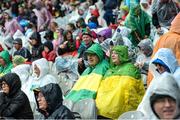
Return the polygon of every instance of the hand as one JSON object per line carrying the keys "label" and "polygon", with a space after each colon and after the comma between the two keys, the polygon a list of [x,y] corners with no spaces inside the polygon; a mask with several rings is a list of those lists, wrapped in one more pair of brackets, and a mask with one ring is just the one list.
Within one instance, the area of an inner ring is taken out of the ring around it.
{"label": "hand", "polygon": [[157,28],[157,32],[158,34],[161,30],[161,27]]}
{"label": "hand", "polygon": [[157,30],[157,34],[162,35],[163,35],[163,30],[159,27]]}
{"label": "hand", "polygon": [[144,64],[142,63],[135,63],[134,65],[139,68],[141,69],[142,68]]}
{"label": "hand", "polygon": [[69,41],[66,41],[62,44],[66,45],[68,42]]}
{"label": "hand", "polygon": [[144,39],[147,39],[149,37],[146,35],[145,34]]}
{"label": "hand", "polygon": [[64,46],[66,45],[62,44],[58,46],[63,49],[66,47]]}
{"label": "hand", "polygon": [[82,64],[83,60],[84,59],[80,58],[78,60],[78,65],[82,65],[83,63]]}

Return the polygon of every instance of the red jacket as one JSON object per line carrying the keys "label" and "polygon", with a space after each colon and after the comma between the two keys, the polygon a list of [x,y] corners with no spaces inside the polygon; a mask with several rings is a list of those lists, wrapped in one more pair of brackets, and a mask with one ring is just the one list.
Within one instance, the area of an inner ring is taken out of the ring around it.
{"label": "red jacket", "polygon": [[54,50],[48,53],[44,51],[42,53],[43,58],[45,58],[49,61],[50,61],[54,62],[56,57],[56,54]]}

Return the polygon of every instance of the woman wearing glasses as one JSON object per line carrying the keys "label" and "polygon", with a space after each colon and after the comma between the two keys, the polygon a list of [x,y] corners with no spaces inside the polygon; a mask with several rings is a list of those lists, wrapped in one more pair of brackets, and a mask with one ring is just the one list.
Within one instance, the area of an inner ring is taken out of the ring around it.
{"label": "woman wearing glasses", "polygon": [[33,119],[33,114],[30,105],[29,101],[26,95],[22,90],[21,92],[21,83],[20,79],[18,75],[14,73],[9,73],[5,75],[0,79],[0,87],[1,91],[0,94],[0,118],[17,119]]}

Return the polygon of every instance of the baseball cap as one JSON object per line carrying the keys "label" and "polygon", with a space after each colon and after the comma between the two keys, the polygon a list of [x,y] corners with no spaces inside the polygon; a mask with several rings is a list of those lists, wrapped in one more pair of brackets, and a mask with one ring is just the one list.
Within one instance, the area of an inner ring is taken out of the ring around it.
{"label": "baseball cap", "polygon": [[22,39],[20,38],[16,38],[13,42],[13,44],[18,44],[22,45]]}

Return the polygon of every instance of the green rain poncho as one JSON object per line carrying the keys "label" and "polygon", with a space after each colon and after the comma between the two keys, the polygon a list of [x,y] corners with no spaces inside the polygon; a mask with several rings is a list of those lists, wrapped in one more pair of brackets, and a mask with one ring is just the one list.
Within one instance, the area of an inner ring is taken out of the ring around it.
{"label": "green rain poncho", "polygon": [[[130,39],[133,44],[133,45],[138,46],[136,45],[140,42],[134,32],[136,31],[136,32],[140,39],[144,39],[144,38],[146,34],[148,38],[149,35],[146,33],[146,29],[145,29],[147,24],[150,24],[151,20],[150,17],[145,11],[141,10],[141,6],[140,5],[136,3],[132,3],[130,9],[130,11],[128,15],[125,20],[125,26],[131,29],[132,31],[130,37]],[[138,14],[140,15],[137,15]]]}
{"label": "green rain poncho", "polygon": [[70,92],[66,97],[66,99],[69,99],[75,102],[79,101],[80,100],[88,98],[92,98],[95,99],[97,94],[97,89],[98,91],[99,86],[104,75],[109,66],[108,62],[102,58],[104,58],[104,55],[101,46],[98,44],[93,44],[86,52],[95,54],[97,55],[99,59],[99,63],[95,66],[93,67],[89,66],[82,74],[75,84],[71,91]]}
{"label": "green rain poncho", "polygon": [[8,51],[3,51],[0,53],[0,57],[5,61],[5,66],[0,66],[0,76],[4,76],[3,75],[10,72],[13,67],[13,65],[10,59],[10,55]]}

